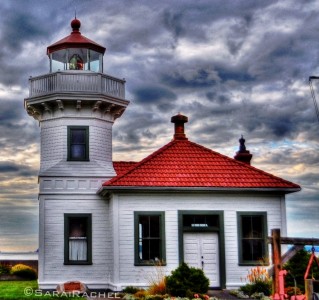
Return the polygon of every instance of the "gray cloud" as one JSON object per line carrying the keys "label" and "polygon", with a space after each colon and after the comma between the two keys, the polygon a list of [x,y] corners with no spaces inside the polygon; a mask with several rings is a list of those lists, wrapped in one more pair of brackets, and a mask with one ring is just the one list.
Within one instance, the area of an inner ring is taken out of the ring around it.
{"label": "gray cloud", "polygon": [[38,205],[37,201],[29,202],[23,200],[19,200],[19,206],[12,203],[0,203],[1,216],[0,221],[1,234],[0,235],[0,251],[12,251],[12,246],[13,244],[16,251],[35,251],[38,247],[37,234],[38,236]]}
{"label": "gray cloud", "polygon": [[[1,162],[0,160],[0,174],[6,173],[10,173],[15,176],[29,177],[33,176],[37,176],[38,172],[38,170],[33,169],[25,165],[13,163],[11,162]],[[1,174],[0,177],[1,179]]]}
{"label": "gray cloud", "polygon": [[[75,7],[82,24],[81,33],[107,47],[104,64],[107,73],[127,80],[126,91],[131,103],[122,117],[115,122],[113,131],[114,157],[139,160],[171,140],[174,131],[169,117],[179,112],[189,115],[189,122],[186,126],[187,136],[192,140],[225,154],[232,156],[237,149],[240,135],[245,134],[247,148],[253,152],[255,166],[302,184],[304,188],[301,193],[289,196],[288,206],[289,220],[305,218],[301,212],[302,198],[311,206],[318,194],[317,180],[319,171],[314,168],[319,162],[319,126],[316,122],[313,105],[307,83],[308,75],[319,75],[318,37],[319,19],[319,5],[313,1],[260,1],[250,0],[240,1],[210,0],[196,1],[127,1],[77,0],[37,1],[12,0],[1,2],[0,63],[0,178],[2,182],[15,182],[1,187],[1,197],[15,201],[37,199],[37,166],[36,159],[39,155],[39,125],[24,112],[23,99],[27,96],[28,78],[48,72],[49,66],[46,50],[47,46],[69,34]],[[26,178],[28,193],[18,193],[21,179]],[[12,218],[18,218],[20,212],[13,211]],[[13,224],[5,223],[9,231]],[[289,221],[294,231],[299,230]],[[6,206],[5,210],[10,216],[10,209]],[[19,152],[24,158],[17,158]]]}
{"label": "gray cloud", "polygon": [[34,143],[39,143],[39,127],[37,123],[27,115],[24,109],[23,104],[23,96],[20,92],[16,97],[21,99],[17,100],[13,99],[0,99],[0,129],[2,138],[0,140],[0,145],[3,149],[4,147],[13,149],[22,148],[26,148],[29,144]]}

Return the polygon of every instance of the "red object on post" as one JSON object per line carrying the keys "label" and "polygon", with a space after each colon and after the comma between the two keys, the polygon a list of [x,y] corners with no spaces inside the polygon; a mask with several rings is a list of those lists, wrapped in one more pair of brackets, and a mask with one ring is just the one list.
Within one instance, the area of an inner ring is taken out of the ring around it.
{"label": "red object on post", "polygon": [[285,294],[284,289],[284,276],[288,275],[286,270],[282,270],[280,271],[279,272],[279,291],[280,299],[282,300],[286,298],[288,298],[287,294]]}
{"label": "red object on post", "polygon": [[287,294],[285,294],[284,289],[284,276],[288,275],[286,270],[280,270],[278,276],[278,292],[275,293],[272,298],[274,299],[272,300],[283,300],[288,298]]}
{"label": "red object on post", "polygon": [[319,263],[318,259],[315,254],[315,249],[316,248],[312,247],[312,253],[309,260],[306,271],[304,276],[304,280],[306,280],[308,276],[310,269],[310,268],[312,265],[314,259],[319,269]]}

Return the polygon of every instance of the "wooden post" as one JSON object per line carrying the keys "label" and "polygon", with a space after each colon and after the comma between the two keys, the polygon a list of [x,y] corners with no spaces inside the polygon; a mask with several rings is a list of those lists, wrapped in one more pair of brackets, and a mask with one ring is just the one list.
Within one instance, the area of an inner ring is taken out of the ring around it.
{"label": "wooden post", "polygon": [[281,244],[280,229],[272,229],[271,233],[272,235],[272,255],[274,268],[273,271],[273,295],[275,294],[279,294],[279,273],[281,269]]}
{"label": "wooden post", "polygon": [[305,288],[306,300],[312,300],[313,298],[313,280],[311,279],[305,279]]}

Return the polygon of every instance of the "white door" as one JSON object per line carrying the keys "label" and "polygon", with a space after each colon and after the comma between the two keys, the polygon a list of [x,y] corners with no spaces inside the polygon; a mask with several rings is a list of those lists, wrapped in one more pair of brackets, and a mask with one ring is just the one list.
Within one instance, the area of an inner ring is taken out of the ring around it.
{"label": "white door", "polygon": [[184,239],[184,262],[193,267],[200,268],[203,270],[206,276],[210,281],[209,287],[220,287],[219,260],[219,252],[218,233],[184,233],[183,237]]}

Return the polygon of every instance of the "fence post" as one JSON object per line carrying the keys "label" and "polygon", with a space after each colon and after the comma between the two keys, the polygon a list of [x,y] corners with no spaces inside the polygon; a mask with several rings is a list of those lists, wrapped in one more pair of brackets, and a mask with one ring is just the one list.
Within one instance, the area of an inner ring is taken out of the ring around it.
{"label": "fence post", "polygon": [[306,300],[312,300],[313,298],[313,280],[311,279],[305,279],[305,290]]}
{"label": "fence post", "polygon": [[273,294],[279,294],[279,273],[281,269],[281,252],[280,229],[272,229],[271,233],[272,235],[272,256],[274,268],[273,271]]}

